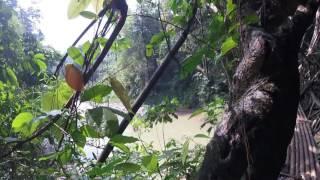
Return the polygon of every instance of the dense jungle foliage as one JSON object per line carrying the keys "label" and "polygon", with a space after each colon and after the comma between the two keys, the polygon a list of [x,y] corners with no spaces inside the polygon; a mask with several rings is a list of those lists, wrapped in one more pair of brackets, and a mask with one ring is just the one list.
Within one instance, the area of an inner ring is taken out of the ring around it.
{"label": "dense jungle foliage", "polygon": [[[196,139],[203,139],[208,142],[225,106],[229,101],[232,76],[242,54],[240,38],[241,27],[258,22],[259,18],[255,14],[239,19],[236,10],[238,5],[231,0],[201,0],[197,1],[181,0],[137,0],[136,8],[130,9],[124,26],[107,55],[91,77],[72,77],[79,72],[88,73],[102,54],[122,14],[113,6],[101,16],[101,12],[111,0],[69,0],[68,18],[87,18],[99,24],[92,28],[97,32],[93,38],[71,46],[66,50],[68,61],[57,70],[64,55],[59,53],[53,48],[42,44],[45,37],[37,26],[41,22],[39,9],[22,9],[18,0],[0,0],[0,6],[0,158],[0,177],[4,179],[51,179],[62,178],[88,179],[99,177],[110,179],[194,179],[203,159],[205,144],[197,143]],[[199,116],[204,117],[198,120],[201,124],[201,133],[180,140],[172,139],[166,142],[162,148],[156,148],[152,142],[145,141],[142,136],[157,125],[175,122],[180,116],[179,111],[186,110],[192,111],[185,120]],[[123,119],[129,118],[134,110],[133,104],[152,78],[155,71],[159,68],[184,32],[193,16],[195,5],[199,8],[195,16],[195,22],[188,33],[188,38],[173,58],[149,95],[140,111],[133,118],[130,125],[137,134],[133,136],[116,134]],[[302,83],[313,82],[308,89],[313,95],[303,94],[302,98],[304,110],[310,112],[309,116],[310,120],[318,119],[320,104],[308,99],[316,99],[319,95],[311,89],[317,89],[319,64],[316,60],[301,65]],[[100,162],[99,155],[88,150],[88,146],[100,153],[108,141],[116,148],[105,162]],[[70,84],[83,82],[86,87],[78,89],[78,94]]]}

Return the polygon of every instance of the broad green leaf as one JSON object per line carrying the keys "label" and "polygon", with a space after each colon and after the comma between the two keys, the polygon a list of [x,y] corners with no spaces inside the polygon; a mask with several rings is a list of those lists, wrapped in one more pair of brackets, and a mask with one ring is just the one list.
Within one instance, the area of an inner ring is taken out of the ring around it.
{"label": "broad green leaf", "polygon": [[86,54],[88,51],[91,45],[90,41],[86,41],[82,46],[82,48],[81,48],[83,53]]}
{"label": "broad green leaf", "polygon": [[72,149],[70,147],[66,147],[66,149],[60,153],[59,154],[58,158],[62,164],[66,164],[67,163],[71,160],[72,156]]}
{"label": "broad green leaf", "polygon": [[58,109],[62,109],[63,107],[67,102],[71,96],[73,92],[73,90],[64,82],[60,82],[60,83],[57,88],[44,93],[43,94],[41,97],[41,106],[43,111],[48,112],[52,110]]}
{"label": "broad green leaf", "polygon": [[45,62],[43,61],[46,59],[44,54],[39,53],[35,55],[34,54],[33,59],[34,63],[38,66],[39,70],[39,71],[43,72],[47,70],[47,66]]}
{"label": "broad green leaf", "polygon": [[71,19],[75,18],[76,17],[80,14],[80,12],[84,11],[88,6],[90,4],[91,0],[70,0],[70,2],[68,8],[68,18]]}
{"label": "broad green leaf", "polygon": [[238,22],[239,23],[234,23],[230,28],[229,26],[228,33],[229,34],[231,34],[233,32],[237,32],[239,27],[240,27],[240,23]]}
{"label": "broad green leaf", "polygon": [[32,135],[33,132],[36,131],[37,127],[42,123],[47,120],[47,116],[42,116],[35,118],[33,118],[32,114],[27,112],[28,113],[21,113],[13,120],[12,125],[13,130],[20,133],[24,136],[28,136]]}
{"label": "broad green leaf", "polygon": [[181,155],[182,164],[185,165],[187,158],[189,150],[189,140],[187,140],[183,145]]}
{"label": "broad green leaf", "polygon": [[91,109],[87,111],[86,116],[90,123],[94,123],[96,129],[99,133],[100,134],[104,136],[111,137],[115,135],[118,130],[119,126],[119,123],[116,115],[108,109],[107,108],[99,107],[97,108]]}
{"label": "broad green leaf", "polygon": [[182,15],[175,15],[173,18],[172,22],[175,24],[182,25],[186,23],[186,17]]}
{"label": "broad green leaf", "polygon": [[220,42],[222,37],[225,36],[226,25],[224,21],[224,17],[221,15],[218,14],[214,15],[211,21],[208,29],[210,32],[208,39],[211,44],[211,45],[214,49]]}
{"label": "broad green leaf", "polygon": [[34,116],[30,113],[28,112],[23,112],[19,114],[18,114],[15,118],[12,123],[12,127],[15,132],[19,132],[23,131],[28,124],[32,121],[33,117]]}
{"label": "broad green leaf", "polygon": [[75,143],[80,147],[84,147],[86,143],[86,136],[85,136],[80,132],[76,130],[77,131],[74,131],[71,135]]}
{"label": "broad green leaf", "polygon": [[109,140],[113,143],[117,143],[122,144],[133,143],[137,141],[138,141],[138,139],[134,137],[126,136],[117,134],[117,135],[114,136]]}
{"label": "broad green leaf", "polygon": [[231,13],[235,10],[236,6],[233,2],[233,0],[227,0],[227,10],[226,14],[227,16],[231,14],[229,13]]}
{"label": "broad green leaf", "polygon": [[40,53],[36,54],[32,57],[36,60],[42,60],[42,61],[46,59],[44,54]]}
{"label": "broad green leaf", "polygon": [[80,101],[82,102],[89,101],[93,101],[99,103],[101,103],[104,97],[110,94],[112,90],[113,89],[109,86],[101,84],[100,84],[98,85],[97,85],[85,90],[83,94],[81,96]]}
{"label": "broad green leaf", "polygon": [[19,84],[15,73],[11,68],[7,67],[6,69],[7,73],[8,83],[9,81],[11,85],[15,86],[19,86]]}
{"label": "broad green leaf", "polygon": [[152,36],[151,41],[150,39],[150,44],[154,45],[158,45],[163,41],[165,37],[163,32],[159,32],[161,33],[158,33]]}
{"label": "broad green leaf", "polygon": [[107,39],[103,37],[98,37],[97,41],[98,41],[101,46],[104,47],[108,40],[109,39]]}
{"label": "broad green leaf", "polygon": [[90,121],[90,123],[94,122],[96,126],[101,126],[104,121],[104,119],[103,108],[101,107],[97,107],[99,108],[89,109],[86,114],[87,119],[91,120]]}
{"label": "broad green leaf", "polygon": [[[128,38],[121,38],[116,41],[115,42],[112,46],[112,50],[116,52],[119,51],[121,51],[131,48],[131,40]],[[101,40],[104,41],[106,40]]]}
{"label": "broad green leaf", "polygon": [[183,61],[181,71],[181,75],[180,73],[181,78],[185,78],[192,73],[196,68],[202,61],[203,55],[204,55],[204,51],[200,50],[201,51],[198,51],[191,56],[187,58]]}
{"label": "broad green leaf", "polygon": [[69,56],[73,59],[73,61],[82,66],[84,62],[84,58],[81,52],[78,48],[74,47],[69,47],[67,51]]}
{"label": "broad green leaf", "polygon": [[130,149],[124,144],[118,143],[112,143],[113,146],[118,148],[124,152],[126,153],[130,153]]}
{"label": "broad green leaf", "polygon": [[230,37],[226,39],[223,43],[221,47],[221,53],[222,55],[226,55],[229,51],[238,46],[237,42],[231,37]]}
{"label": "broad green leaf", "polygon": [[44,122],[48,120],[47,116],[39,116],[41,117],[33,118],[32,120],[28,125],[26,128],[27,128],[25,132],[25,135],[28,136],[32,135],[32,133],[36,131],[39,125],[40,125]]}
{"label": "broad green leaf", "polygon": [[42,71],[43,72],[47,70],[47,66],[46,63],[44,63],[41,59],[40,61],[39,59],[35,61],[38,66],[41,72]]}
{"label": "broad green leaf", "polygon": [[149,44],[147,45],[146,46],[146,55],[147,57],[151,57],[153,54],[153,45]]}
{"label": "broad green leaf", "polygon": [[80,130],[82,134],[86,137],[95,138],[99,138],[100,136],[98,132],[92,127],[88,125],[85,125],[81,127]]}
{"label": "broad green leaf", "polygon": [[88,19],[93,19],[97,18],[97,15],[95,13],[88,11],[83,11],[79,13],[81,14],[80,15]]}
{"label": "broad green leaf", "polygon": [[134,173],[140,170],[142,168],[137,164],[126,162],[127,163],[123,163],[116,165],[115,169],[121,171],[125,172],[126,173]]}
{"label": "broad green leaf", "polygon": [[94,59],[95,61],[98,56],[99,54],[100,56],[101,50],[100,46],[98,46],[97,49],[96,49],[94,54],[91,60],[91,63],[94,62]]}
{"label": "broad green leaf", "polygon": [[142,164],[148,171],[150,173],[156,172],[158,167],[158,158],[157,156],[153,154],[154,155],[144,156],[142,159]]}
{"label": "broad green leaf", "polygon": [[122,85],[120,81],[119,81],[114,77],[110,77],[109,80],[110,84],[112,88],[112,89],[117,96],[125,107],[129,112],[132,112],[132,110],[129,97],[127,92],[123,85]]}

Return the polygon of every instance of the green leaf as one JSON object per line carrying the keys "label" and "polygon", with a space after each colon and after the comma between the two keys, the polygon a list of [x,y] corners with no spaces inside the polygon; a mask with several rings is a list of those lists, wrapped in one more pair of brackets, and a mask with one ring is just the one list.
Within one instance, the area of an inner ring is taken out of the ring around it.
{"label": "green leaf", "polygon": [[197,134],[193,137],[198,138],[204,138],[209,139],[210,137],[204,134]]}
{"label": "green leaf", "polygon": [[126,162],[127,163],[123,163],[116,165],[115,169],[121,171],[123,171],[125,173],[133,173],[137,172],[142,168],[137,164]]}
{"label": "green leaf", "polygon": [[80,130],[82,134],[86,137],[95,138],[99,138],[100,136],[98,132],[92,127],[88,125],[85,125],[81,127]]}
{"label": "green leaf", "polygon": [[192,73],[196,68],[202,61],[202,58],[204,54],[204,52],[203,50],[199,50],[191,56],[187,58],[183,61],[181,70],[180,74],[181,78],[185,78]]}
{"label": "green leaf", "polygon": [[81,48],[83,53],[86,54],[88,51],[91,45],[90,41],[86,41],[82,46],[82,48]]}
{"label": "green leaf", "polygon": [[43,72],[47,70],[47,66],[45,62],[44,64],[44,62],[40,60],[37,60],[35,61],[38,66],[41,72],[42,71]]}
{"label": "green leaf", "polygon": [[99,107],[97,108],[91,109],[87,111],[86,116],[89,121],[89,122],[94,123],[96,129],[99,133],[100,134],[104,136],[111,137],[115,135],[118,130],[119,126],[119,123],[116,115],[108,109],[107,108]]}
{"label": "green leaf", "polygon": [[71,160],[72,156],[72,149],[70,147],[66,147],[66,148],[63,152],[59,153],[58,159],[59,159],[62,164],[66,164],[67,163]]}
{"label": "green leaf", "polygon": [[173,18],[172,22],[175,24],[182,25],[186,23],[186,17],[181,15],[175,15]]}
{"label": "green leaf", "polygon": [[118,134],[114,136],[110,139],[111,144],[112,143],[117,143],[122,144],[133,143],[137,141],[138,141],[138,139],[134,137],[120,135]]}
{"label": "green leaf", "polygon": [[91,1],[92,0],[71,0],[68,7],[68,18],[71,19],[72,19],[78,16],[80,13],[81,12],[87,8]]}
{"label": "green leaf", "polygon": [[157,171],[158,167],[158,158],[157,156],[153,154],[154,155],[144,156],[142,159],[142,165],[147,169],[149,173],[153,173]]}
{"label": "green leaf", "polygon": [[33,117],[33,115],[31,113],[27,112],[23,112],[19,114],[18,114],[15,119],[14,119],[12,123],[12,127],[15,132],[19,132],[23,131],[28,124],[32,121]]}
{"label": "green leaf", "polygon": [[104,47],[108,40],[109,39],[107,39],[103,37],[98,37],[97,41],[98,41],[101,46]]}
{"label": "green leaf", "polygon": [[115,77],[110,77],[109,80],[110,84],[112,88],[112,89],[117,96],[125,107],[129,112],[132,112],[132,110],[129,97],[128,94],[128,93],[124,87],[121,83],[122,82],[118,81]]}
{"label": "green leaf", "polygon": [[47,120],[47,116],[41,116],[37,118],[33,118],[32,114],[28,113],[21,113],[13,120],[12,125],[12,127],[15,132],[19,132],[20,133],[24,136],[30,136],[37,128],[37,127],[45,121]]}
{"label": "green leaf", "polygon": [[130,149],[124,144],[118,143],[112,143],[113,146],[118,148],[124,152],[126,153],[130,153]]}
{"label": "green leaf", "polygon": [[33,59],[38,60],[42,60],[42,61],[46,59],[44,54],[40,53],[36,54],[33,56]]}
{"label": "green leaf", "polygon": [[229,51],[238,46],[237,42],[231,37],[230,37],[226,39],[223,43],[221,47],[221,53],[222,55],[226,55]]}
{"label": "green leaf", "polygon": [[[116,52],[119,51],[117,52],[121,51],[131,48],[131,40],[128,38],[121,38],[116,41],[115,42],[112,47],[112,50]],[[105,45],[104,43],[103,46]]]}
{"label": "green leaf", "polygon": [[189,150],[189,140],[187,140],[183,145],[181,155],[181,160],[183,165],[185,165],[187,158]]}
{"label": "green leaf", "polygon": [[146,55],[147,57],[151,57],[153,54],[153,45],[149,44],[147,45],[146,46]]}
{"label": "green leaf", "polygon": [[84,11],[80,12],[80,15],[88,19],[94,19],[98,17],[95,13],[88,11]]}
{"label": "green leaf", "polygon": [[202,109],[199,109],[195,111],[190,115],[189,119],[190,119],[201,114],[205,112],[205,110],[201,108]]}
{"label": "green leaf", "polygon": [[58,157],[59,153],[50,153],[52,154],[48,154],[43,156],[39,158],[39,161],[41,161],[54,160]]}
{"label": "green leaf", "polygon": [[58,109],[62,109],[63,107],[67,102],[71,96],[73,92],[73,90],[64,82],[60,82],[60,83],[57,88],[49,91],[45,93],[41,96],[41,106],[43,111],[48,112],[52,110]]}
{"label": "green leaf", "polygon": [[19,85],[15,72],[10,68],[8,67],[6,68],[8,81],[11,85],[15,86],[19,86]]}
{"label": "green leaf", "polygon": [[89,101],[93,101],[97,103],[101,103],[104,97],[110,94],[112,90],[113,89],[109,86],[101,84],[100,84],[98,85],[97,85],[85,90],[80,99],[81,102]]}
{"label": "green leaf", "polygon": [[227,10],[226,14],[227,16],[231,14],[229,13],[231,13],[235,10],[236,6],[233,2],[233,0],[227,0]]}
{"label": "green leaf", "polygon": [[85,136],[80,132],[76,130],[77,131],[74,131],[71,135],[75,143],[80,147],[84,147],[86,143],[86,136]]}
{"label": "green leaf", "polygon": [[158,45],[163,41],[165,37],[163,32],[160,32],[152,36],[151,40],[150,41],[150,45],[151,43],[154,47],[154,45]]}
{"label": "green leaf", "polygon": [[84,58],[81,52],[78,48],[74,47],[69,47],[67,51],[69,56],[73,59],[73,61],[82,66],[84,62]]}
{"label": "green leaf", "polygon": [[39,67],[39,71],[43,72],[47,70],[47,66],[45,62],[43,61],[46,59],[44,54],[39,53],[35,55],[34,54],[33,59],[34,63]]}
{"label": "green leaf", "polygon": [[224,17],[221,15],[217,14],[212,17],[211,22],[208,29],[209,29],[210,33],[208,39],[211,44],[211,45],[214,49],[220,42],[222,37],[226,35],[225,31],[227,27],[224,21]]}

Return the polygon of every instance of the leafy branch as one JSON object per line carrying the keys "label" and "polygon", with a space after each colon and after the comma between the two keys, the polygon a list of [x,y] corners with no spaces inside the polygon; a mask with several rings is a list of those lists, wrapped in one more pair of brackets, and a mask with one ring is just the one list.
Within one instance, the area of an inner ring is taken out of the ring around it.
{"label": "leafy branch", "polygon": [[[99,17],[102,17],[107,11],[111,6],[113,10],[111,11],[116,10],[120,11],[121,16],[111,35],[109,39],[106,43],[101,53],[95,62],[92,67],[88,72],[84,74],[84,84],[88,84],[87,83],[102,62],[109,51],[113,43],[117,37],[124,25],[126,20],[127,16],[128,7],[125,1],[126,0],[121,0],[121,2],[118,0],[113,0],[110,4],[105,7],[99,14]],[[14,146],[12,148],[10,151],[1,155],[1,159],[9,155],[14,152],[25,144],[40,136],[45,132],[61,118],[61,114],[58,114],[52,118],[50,122],[43,126],[34,133],[33,134],[33,135],[29,137],[24,140],[20,141]],[[68,109],[72,107],[72,106],[80,96],[81,92],[77,91],[69,100],[65,106],[64,105],[64,109]],[[93,20],[88,26],[80,35],[75,42],[75,44],[79,41],[84,34],[91,28],[96,21],[97,20]],[[63,57],[56,70],[58,73],[65,60],[67,55],[66,54],[64,59]],[[117,5],[121,5],[122,6],[117,6]]]}

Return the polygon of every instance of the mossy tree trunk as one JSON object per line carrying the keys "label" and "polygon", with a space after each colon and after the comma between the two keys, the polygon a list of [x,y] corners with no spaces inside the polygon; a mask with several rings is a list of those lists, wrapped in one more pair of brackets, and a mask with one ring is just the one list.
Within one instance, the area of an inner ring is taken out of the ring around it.
{"label": "mossy tree trunk", "polygon": [[306,30],[312,23],[318,2],[309,2],[278,0],[242,0],[241,4],[240,15],[245,16],[251,13],[257,13],[260,17],[260,23],[254,26],[243,27],[242,40],[244,53],[241,61],[237,68],[233,78],[232,100],[215,132],[214,136],[207,146],[203,163],[199,172],[199,179],[230,180],[244,179],[257,180],[272,180],[277,178],[285,161],[287,149],[293,134],[299,99],[299,85],[298,56],[301,40]]}

